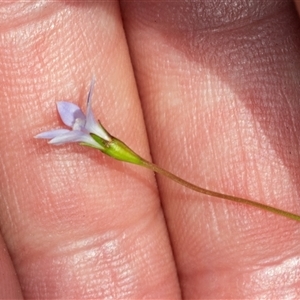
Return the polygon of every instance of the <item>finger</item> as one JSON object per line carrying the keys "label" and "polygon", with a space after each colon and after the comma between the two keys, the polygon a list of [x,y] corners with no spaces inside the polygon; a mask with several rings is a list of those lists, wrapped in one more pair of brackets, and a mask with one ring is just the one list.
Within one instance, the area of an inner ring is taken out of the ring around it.
{"label": "finger", "polygon": [[[292,3],[252,1],[247,7],[243,1],[231,3],[206,1],[194,2],[167,2],[151,3],[122,1],[122,8],[129,45],[146,119],[151,149],[155,162],[192,182],[214,190],[267,203],[299,214],[299,132],[300,128],[299,113],[299,24]],[[288,294],[295,298],[299,298],[299,280],[296,274],[299,267],[299,224],[253,208],[238,205],[196,194],[159,177],[159,185],[177,263],[183,294],[186,298],[279,298]]]}
{"label": "finger", "polygon": [[47,130],[63,127],[55,108],[55,102],[59,100],[71,101],[84,108],[91,78],[96,78],[93,106],[95,114],[112,134],[121,138],[140,153],[149,158],[149,152],[142,115],[129,58],[118,5],[116,1],[93,3],[57,2],[17,2],[4,5],[1,28],[0,67],[2,74],[0,119],[2,131],[0,146],[1,186],[0,221],[6,242],[18,274],[25,298],[64,299],[101,298],[176,298],[178,291],[176,273],[157,193],[153,174],[112,160],[93,149],[72,145],[58,147],[50,146],[45,142],[33,139],[34,135]]}
{"label": "finger", "polygon": [[0,264],[1,268],[0,277],[0,291],[1,299],[22,299],[22,295],[21,290],[16,273],[15,272],[13,265],[7,250],[1,235],[0,238]]}

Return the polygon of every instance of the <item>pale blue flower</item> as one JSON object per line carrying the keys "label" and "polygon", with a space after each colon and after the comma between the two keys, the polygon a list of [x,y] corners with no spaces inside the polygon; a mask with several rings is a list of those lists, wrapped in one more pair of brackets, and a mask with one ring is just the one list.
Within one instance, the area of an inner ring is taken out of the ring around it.
{"label": "pale blue flower", "polygon": [[[99,122],[97,122],[93,114],[91,106],[91,101],[94,83],[92,82],[90,90],[88,96],[87,103],[86,116],[83,112],[78,106],[72,103],[64,101],[57,102],[57,108],[60,116],[64,124],[72,129],[58,129],[44,132],[39,134],[35,136],[35,138],[46,139],[50,139],[49,144],[57,145],[61,145],[67,143],[77,142],[102,150],[104,149],[104,144],[111,141],[112,139],[111,135],[107,132]],[[95,136],[100,138],[95,139]]]}

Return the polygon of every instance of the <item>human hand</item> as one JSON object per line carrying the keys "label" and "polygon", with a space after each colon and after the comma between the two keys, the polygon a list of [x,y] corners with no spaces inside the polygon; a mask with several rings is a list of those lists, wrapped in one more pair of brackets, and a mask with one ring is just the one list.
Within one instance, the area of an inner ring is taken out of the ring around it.
{"label": "human hand", "polygon": [[259,210],[196,194],[158,176],[158,190],[153,173],[111,159],[94,150],[74,145],[55,148],[33,139],[33,135],[59,124],[54,102],[67,99],[83,107],[92,74],[96,77],[93,109],[109,132],[125,142],[138,153],[148,158],[151,150],[152,159],[160,165],[190,181],[213,190],[256,200],[299,213],[298,195],[299,171],[299,21],[292,3],[256,0],[247,8],[242,0],[226,4],[210,0],[199,2],[120,2],[121,14],[118,2],[83,3],[59,2],[2,4],[1,61],[2,80],[1,91],[1,181],[0,222],[2,235],[0,255],[1,262],[0,293],[3,298],[107,298],[221,298],[298,298],[299,224]]}

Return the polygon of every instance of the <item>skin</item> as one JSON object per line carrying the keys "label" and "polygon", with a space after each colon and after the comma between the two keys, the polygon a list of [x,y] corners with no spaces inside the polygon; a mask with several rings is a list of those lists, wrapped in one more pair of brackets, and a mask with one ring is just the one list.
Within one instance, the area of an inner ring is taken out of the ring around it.
{"label": "skin", "polygon": [[230,298],[300,298],[299,270],[300,236],[299,223],[256,209],[197,194],[139,167],[112,160],[95,150],[72,144],[59,147],[49,146],[43,141],[32,139],[36,133],[62,126],[55,108],[55,101],[68,100],[84,107],[92,74],[96,79],[93,107],[95,113],[111,134],[119,138],[144,157],[192,182],[213,190],[259,201],[300,214],[299,200],[300,66],[299,20],[294,3],[287,1],[206,1],[197,2],[161,2],[133,1],[86,3],[64,1],[41,4],[33,2],[1,3],[0,75],[0,122],[2,130],[0,145],[0,229],[0,294],[2,298],[66,299],[97,298],[215,299]]}

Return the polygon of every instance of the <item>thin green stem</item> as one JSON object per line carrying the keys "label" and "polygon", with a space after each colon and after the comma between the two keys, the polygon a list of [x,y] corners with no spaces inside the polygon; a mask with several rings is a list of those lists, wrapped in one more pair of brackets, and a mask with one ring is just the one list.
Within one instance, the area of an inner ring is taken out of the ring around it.
{"label": "thin green stem", "polygon": [[287,218],[295,220],[300,222],[300,216],[280,209],[267,205],[246,199],[229,195],[224,194],[199,187],[191,183],[186,181],[179,177],[167,171],[152,163],[142,159],[141,165],[157,173],[167,177],[172,180],[190,189],[203,194],[223,199],[229,200],[235,202],[244,204],[259,208],[260,209],[271,212],[275,214],[283,216]]}

